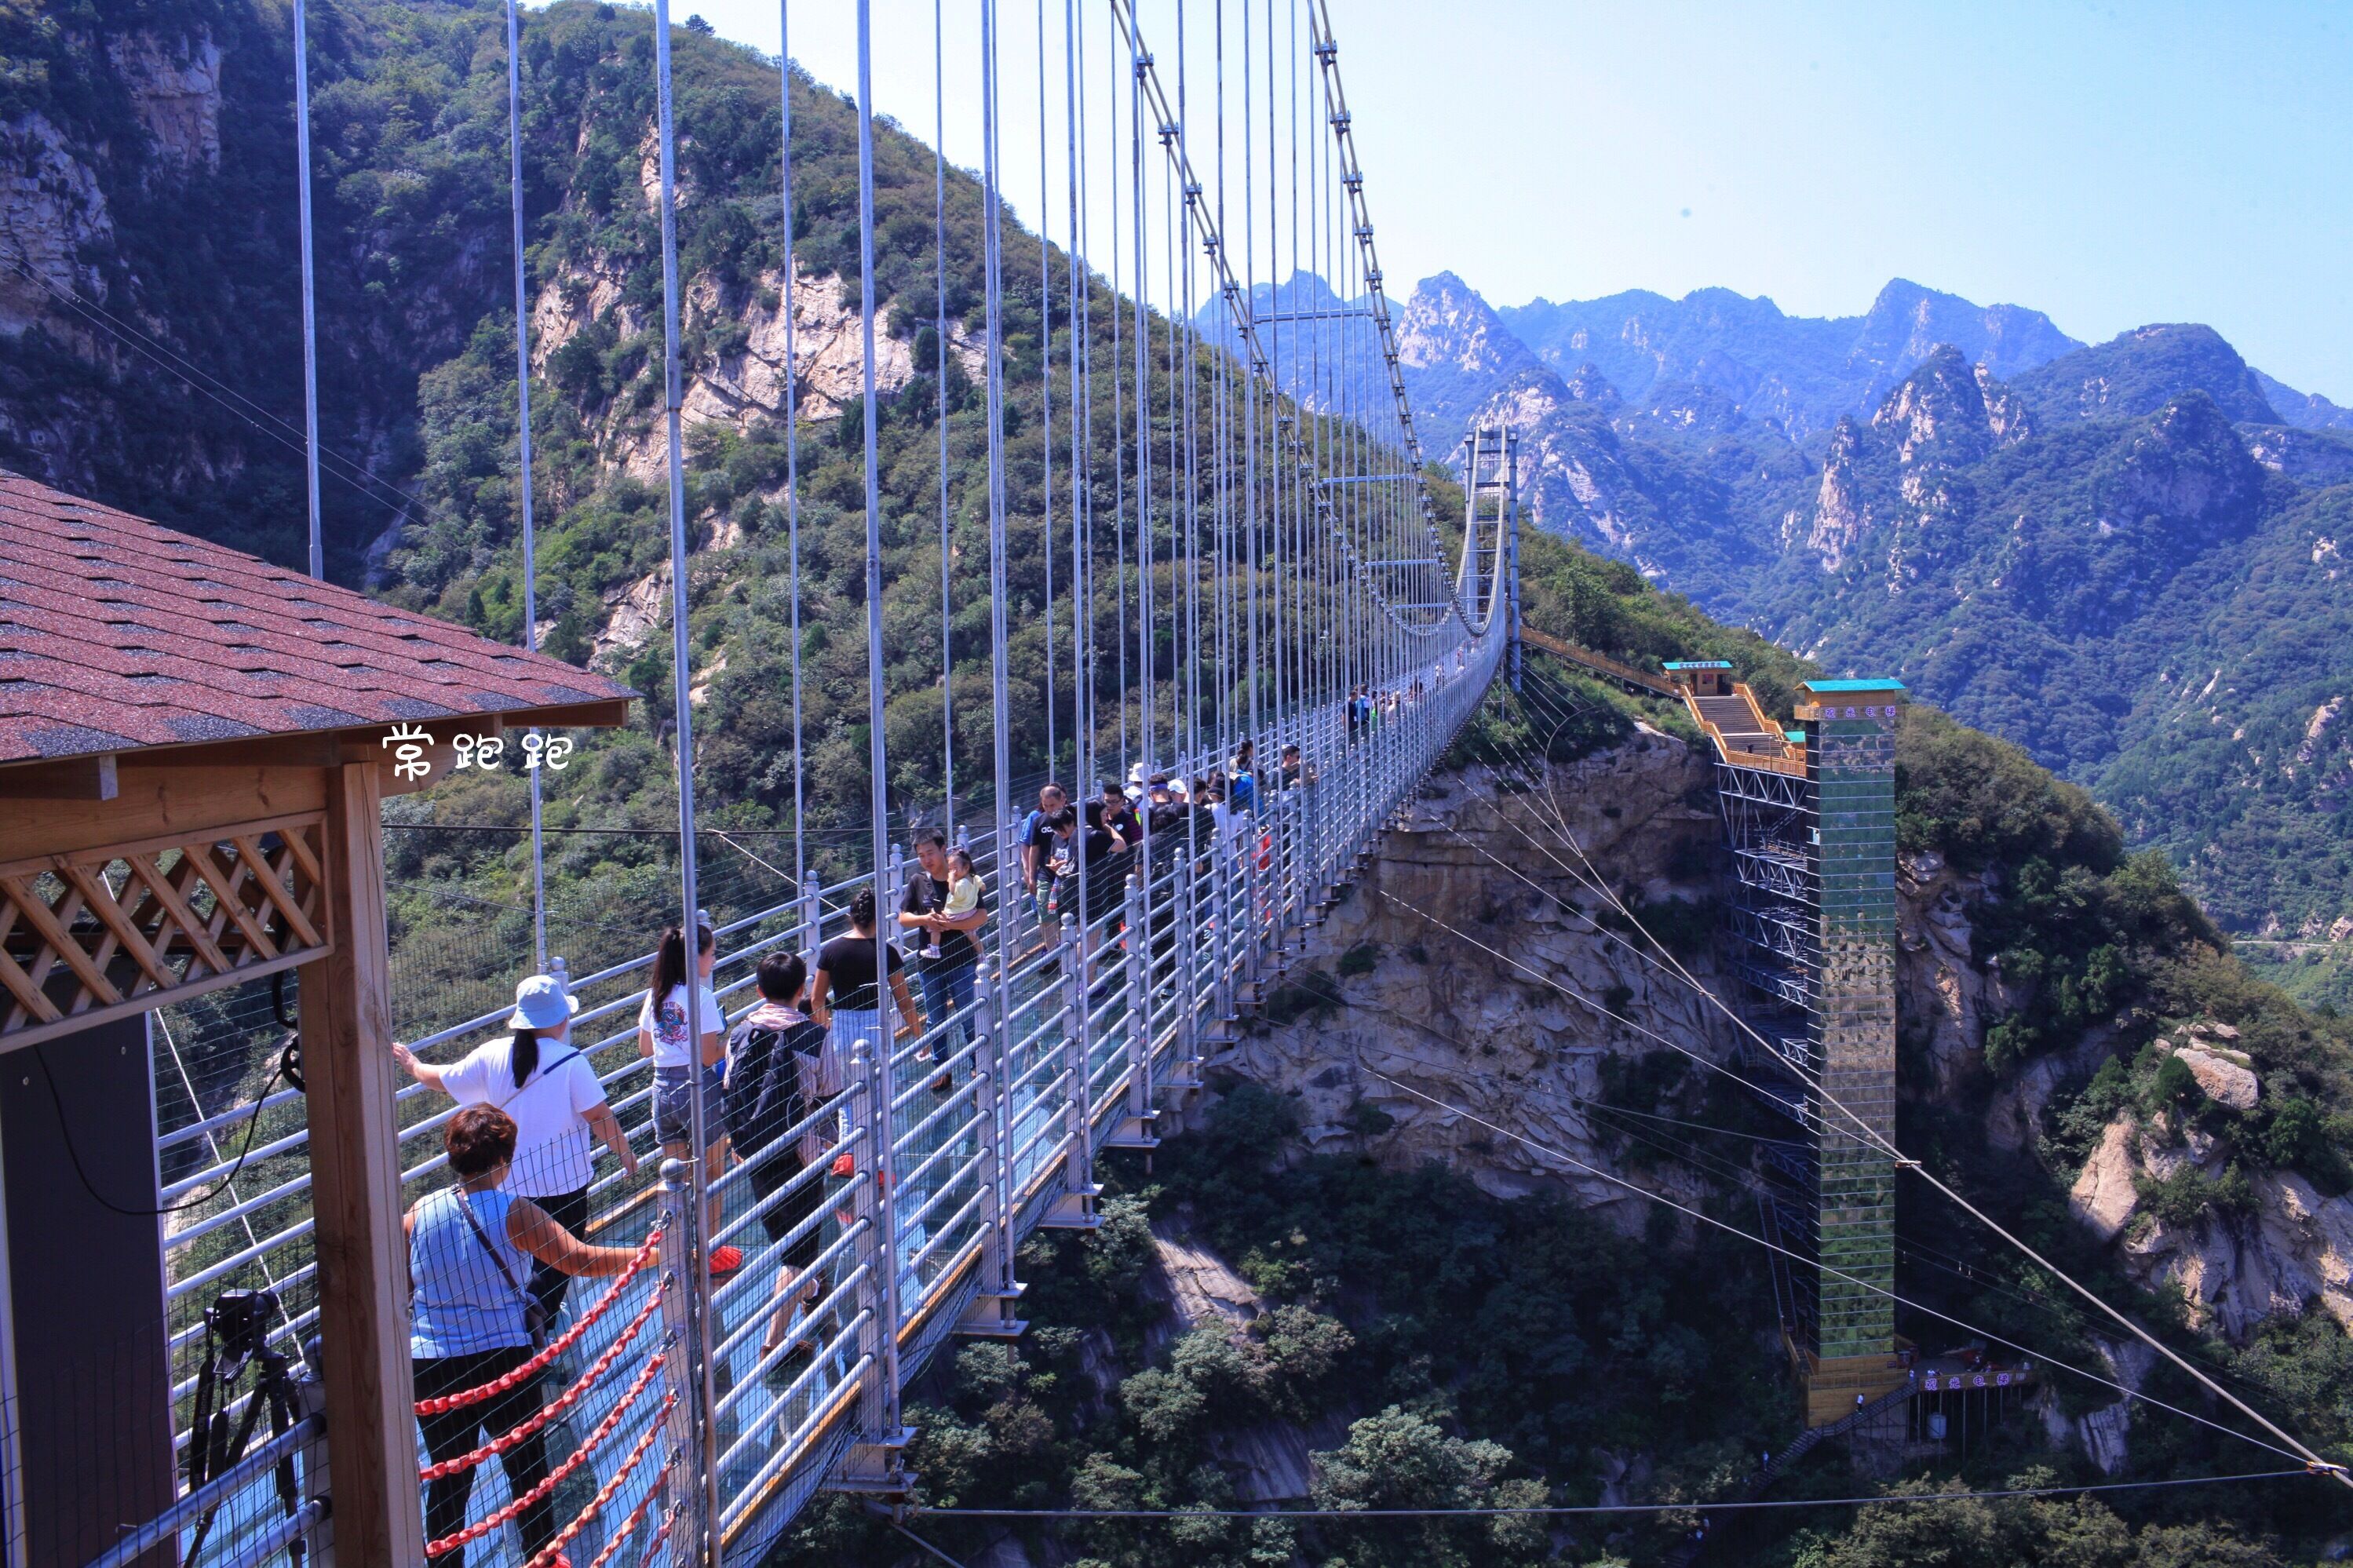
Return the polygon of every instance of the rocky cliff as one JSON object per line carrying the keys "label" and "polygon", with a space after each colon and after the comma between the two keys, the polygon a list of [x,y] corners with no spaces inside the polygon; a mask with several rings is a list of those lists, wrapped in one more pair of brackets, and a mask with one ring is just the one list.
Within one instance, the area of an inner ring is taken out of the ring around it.
{"label": "rocky cliff", "polygon": [[[1706,767],[1680,739],[1644,728],[1624,743],[1528,777],[1482,767],[1440,776],[1379,844],[1356,886],[1313,933],[1296,965],[1336,976],[1344,1006],[1303,1012],[1285,1027],[1261,1024],[1213,1066],[1297,1096],[1307,1147],[1362,1151],[1400,1167],[1433,1159],[1461,1166],[1498,1194],[1557,1190],[1638,1231],[1644,1205],[1602,1178],[1578,1173],[1546,1150],[1611,1172],[1610,1141],[1585,1107],[1602,1097],[1604,1058],[1672,1050],[1667,1039],[1715,1056],[1726,1046],[1720,1017],[1695,991],[1596,919],[1609,910],[1587,880],[1595,873],[1631,907],[1705,901],[1715,894],[1709,848],[1716,836]],[[1699,1177],[1672,1169],[1656,1174],[1687,1197],[1699,1191]],[[1704,980],[1714,973],[1704,952],[1686,961]],[[1628,1020],[1613,1023],[1594,1002]]]}
{"label": "rocky cliff", "polygon": [[[1717,988],[1712,909],[1725,895],[1708,767],[1686,742],[1644,725],[1619,744],[1534,770],[1478,766],[1440,775],[1379,842],[1353,889],[1308,936],[1261,1020],[1211,1066],[1292,1098],[1306,1151],[1356,1154],[1399,1171],[1434,1161],[1462,1170],[1496,1195],[1551,1193],[1599,1214],[1624,1235],[1641,1234],[1651,1210],[1613,1175],[1699,1205],[1738,1197],[1725,1176],[1674,1159],[1630,1164],[1623,1121],[1603,1113],[1646,1061],[1677,1068],[1677,1047],[1725,1060],[1733,1034],[1720,1010],[1634,940],[1592,888],[1598,879],[1655,930],[1686,933],[1682,960],[1699,984]],[[2178,1060],[2170,1113],[2123,1109],[2093,1131],[2080,1167],[2052,1122],[2107,1103],[2084,1085],[2134,1037],[2130,1011],[2094,1017],[2024,1061],[1989,1068],[1985,1040],[2004,1020],[2047,1012],[2045,992],[2023,957],[1992,950],[2020,872],[2009,865],[1957,866],[1936,849],[1914,849],[1899,858],[1898,990],[1905,1099],[2013,1171],[2045,1170],[2092,1242],[2111,1244],[2123,1272],[2147,1289],[2182,1300],[2189,1325],[2236,1342],[2281,1320],[2317,1309],[2353,1332],[2353,1195],[2328,1195],[2310,1176],[2260,1162],[2252,1131],[2217,1133],[2218,1117],[2256,1125],[2265,1077],[2225,1023],[2179,1025],[2142,1053],[2144,1065]],[[2128,1458],[2134,1414],[2125,1402],[2065,1405],[2054,1394],[2039,1407],[2052,1437],[2113,1472]],[[2137,1388],[2150,1368],[2144,1348],[2093,1331],[2076,1349],[2116,1381]],[[1644,1110],[1692,1115],[1707,1075],[1695,1073]],[[2030,976],[2005,974],[2006,955]]]}

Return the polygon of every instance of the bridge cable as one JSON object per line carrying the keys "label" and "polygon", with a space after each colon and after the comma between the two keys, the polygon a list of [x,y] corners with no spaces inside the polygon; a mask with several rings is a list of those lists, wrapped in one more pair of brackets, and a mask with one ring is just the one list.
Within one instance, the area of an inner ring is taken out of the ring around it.
{"label": "bridge cable", "polygon": [[[935,405],[938,431],[939,489],[940,612],[943,785],[942,829],[953,842],[955,831],[955,694],[954,690],[951,503],[946,363],[950,327],[946,307],[947,275],[944,160],[945,129],[943,0],[934,0],[935,140],[934,146],[935,351]],[[1049,607],[1048,616],[1049,725],[1051,721],[1051,548],[1047,556]]]}
{"label": "bridge cable", "polygon": [[[1039,185],[1038,229],[1040,289],[1039,304],[1039,322],[1041,485],[1040,534],[1043,561],[1044,679],[1046,756],[1050,772],[1058,759],[1056,714],[1053,440],[1053,298],[1050,254],[1050,201],[1047,91],[1047,30],[1045,0],[1036,0]],[[1001,796],[995,814],[1000,821],[1009,820],[1013,804]],[[1077,453],[1072,450],[1073,483]]]}
{"label": "bridge cable", "polygon": [[[533,478],[534,458],[530,391],[531,356],[522,153],[522,117],[520,74],[520,0],[506,0],[507,83],[510,123],[512,241],[513,253],[518,402],[519,493],[523,600],[522,636],[526,652],[538,652]],[[548,970],[543,826],[543,768],[531,767],[528,773],[532,840],[533,900],[532,913],[537,970]],[[536,724],[525,734],[538,736]]]}
{"label": "bridge cable", "polygon": [[[2149,1332],[2123,1312],[2054,1264],[1917,1162],[1906,1158],[1890,1139],[1883,1137],[1827,1089],[1815,1085],[1816,1091],[1860,1131],[1862,1141],[1889,1156],[1900,1170],[1908,1168],[2013,1247],[2052,1275],[2135,1337],[2315,1464],[2327,1467],[2327,1474],[2352,1489],[2353,1479],[2343,1467],[2334,1465]],[[1687,981],[1761,1043],[1763,1037],[1693,976],[1612,892],[1601,893]],[[1720,1064],[1708,1064],[1745,1083]],[[1567,841],[1583,859],[1572,835]],[[1695,1060],[1707,1060],[1686,1050]]]}
{"label": "bridge cable", "polygon": [[778,61],[780,86],[780,224],[782,246],[781,308],[784,318],[784,416],[786,426],[786,515],[789,592],[790,675],[793,745],[792,782],[795,896],[804,897],[808,875],[804,837],[803,652],[797,458],[799,423],[796,340],[797,285],[792,179],[792,68],[789,44],[790,0],[779,0],[780,44]]}
{"label": "bridge cable", "polygon": [[[672,631],[671,644],[675,773],[679,794],[681,930],[691,964],[701,918],[698,892],[688,535],[686,531],[674,107],[669,0],[655,0],[657,125],[660,251],[663,280],[664,390]],[[713,1312],[709,1269],[699,1266],[688,1269],[687,1353],[700,1373],[689,1410],[697,1425],[710,1422],[717,1405],[710,1347]],[[700,1092],[689,1095],[692,1147],[687,1163],[691,1191],[684,1225],[685,1257],[702,1263],[711,1174],[706,1159],[712,1143],[704,1098]],[[699,1039],[704,1032],[700,1016],[703,988],[689,980],[684,1020],[689,1041]],[[707,1531],[721,1514],[716,1469],[702,1480],[702,1520]],[[860,113],[867,108],[865,84],[860,84]]]}
{"label": "bridge cable", "polygon": [[[1538,1142],[1367,1066],[1362,1069],[1370,1076],[1453,1115],[1721,1231],[1805,1264],[1815,1266],[1826,1274],[1989,1340],[2031,1349],[2014,1336],[1989,1330],[1804,1255]],[[2071,1373],[2117,1390],[2126,1396],[2184,1417],[2270,1451],[2303,1459],[2334,1471],[2324,1459],[2297,1453],[2126,1386],[2115,1380],[2037,1351],[2037,1358]]]}
{"label": "bridge cable", "polygon": [[2283,1479],[2307,1479],[2314,1473],[2306,1468],[2209,1477],[2177,1478],[2079,1485],[1779,1500],[1729,1500],[1721,1501],[1397,1509],[1231,1509],[1189,1508],[1172,1510],[995,1509],[912,1504],[909,1512],[927,1517],[1092,1521],[1176,1521],[1206,1519],[1363,1521],[1398,1519],[1651,1515],[1676,1512],[1704,1513],[1947,1503],[1959,1501],[2080,1496],[2084,1494],[2201,1487]]}

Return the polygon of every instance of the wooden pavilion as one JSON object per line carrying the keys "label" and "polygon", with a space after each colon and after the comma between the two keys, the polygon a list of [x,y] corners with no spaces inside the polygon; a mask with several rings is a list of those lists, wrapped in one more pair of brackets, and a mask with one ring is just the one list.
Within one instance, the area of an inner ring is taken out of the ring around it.
{"label": "wooden pavilion", "polygon": [[[289,970],[297,973],[314,1209],[321,1358],[337,1552],[346,1564],[422,1563],[394,1095],[380,802],[448,769],[454,736],[623,724],[630,693],[608,680],[0,471],[0,1563],[82,1563],[173,1499],[170,1387],[69,1375],[157,1328],[163,1281],[143,1015],[161,1005]],[[27,1477],[58,1474],[89,1482],[62,1489]]]}

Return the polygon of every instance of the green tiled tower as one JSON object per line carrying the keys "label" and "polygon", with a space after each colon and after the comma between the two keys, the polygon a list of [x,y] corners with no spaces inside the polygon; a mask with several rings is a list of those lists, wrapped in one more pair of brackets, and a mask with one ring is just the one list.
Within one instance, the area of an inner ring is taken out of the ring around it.
{"label": "green tiled tower", "polygon": [[1817,804],[1820,975],[1813,1032],[1824,1101],[1819,1160],[1820,1279],[1816,1384],[1871,1383],[1895,1350],[1892,1291],[1894,1168],[1890,1155],[1866,1140],[1852,1121],[1826,1103],[1834,1099],[1892,1145],[1895,1103],[1894,743],[1904,688],[1893,680],[1821,680],[1809,683],[1797,716],[1807,731],[1809,768]]}

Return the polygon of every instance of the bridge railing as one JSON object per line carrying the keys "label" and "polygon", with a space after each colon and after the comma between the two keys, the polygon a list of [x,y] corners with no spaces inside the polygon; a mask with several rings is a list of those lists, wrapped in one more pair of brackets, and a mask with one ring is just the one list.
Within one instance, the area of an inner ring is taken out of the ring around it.
{"label": "bridge railing", "polygon": [[[995,828],[965,838],[1007,935],[1001,971],[987,927],[973,1003],[927,1019],[922,1031],[869,1045],[860,1082],[786,1135],[810,1149],[804,1170],[762,1198],[754,1164],[735,1163],[711,1181],[721,1216],[709,1239],[742,1248],[744,1266],[710,1289],[708,1345],[691,1357],[669,1351],[662,1379],[700,1418],[683,1425],[657,1400],[618,1394],[669,1339],[620,1331],[661,1292],[685,1289],[700,1272],[682,1258],[623,1289],[554,1373],[602,1372],[564,1425],[574,1439],[602,1434],[577,1476],[611,1494],[569,1550],[593,1556],[607,1528],[696,1522],[697,1498],[717,1494],[711,1529],[730,1561],[753,1562],[873,1431],[874,1412],[896,1407],[896,1390],[955,1331],[1009,1332],[1018,1325],[1012,1257],[1039,1226],[1092,1224],[1094,1161],[1106,1148],[1150,1146],[1165,1093],[1198,1085],[1209,1049],[1269,975],[1271,957],[1337,885],[1470,715],[1496,670],[1504,640],[1499,622],[1456,668],[1450,656],[1394,682],[1358,727],[1336,700],[1271,724],[1261,742],[1299,745],[1316,782],[1284,790],[1266,770],[1253,812],[1229,814],[1222,843],[1206,816],[1149,837],[1126,879],[1076,917],[1076,879],[1042,921],[1019,890],[1018,849]],[[204,1350],[198,1307],[225,1283],[265,1274],[290,1303],[267,1337],[288,1351],[315,1331],[316,1308],[296,1309],[313,1276],[306,1132],[297,1128],[256,1149],[284,1179],[166,1237],[167,1295],[191,1326],[173,1336],[175,1368]],[[651,1066],[635,1048],[648,961],[638,958],[575,978],[575,1037],[635,1148],[651,1150]],[[713,984],[731,1024],[757,1002],[753,970],[772,951],[808,951],[847,930],[847,904],[872,879],[863,872],[719,924]],[[649,1159],[635,1177],[599,1150],[589,1195],[593,1240],[634,1246],[682,1195],[664,1191]],[[405,1198],[448,1181],[439,1134],[457,1108],[413,1085],[398,1095]],[[820,1305],[776,1354],[760,1349],[784,1258],[815,1236]],[[411,1048],[444,1061],[506,1031],[503,1006],[424,1035]],[[265,1560],[278,1517],[259,1505],[227,1515],[254,1521],[212,1550]],[[496,1467],[485,1465],[468,1515],[478,1524],[510,1502]],[[159,1149],[237,1127],[251,1101],[173,1131]],[[509,1561],[496,1531],[471,1548],[469,1562]],[[808,1211],[773,1239],[761,1216],[797,1206]],[[223,1158],[165,1189],[192,1191],[221,1175]],[[1193,777],[1223,759],[1173,758],[1169,771]],[[200,1244],[235,1226],[247,1242],[224,1253]],[[571,1322],[595,1293],[582,1285],[565,1308]],[[715,1395],[703,1410],[698,1387],[707,1361]],[[194,1373],[173,1388],[185,1422]],[[260,1102],[272,1110],[300,1099],[288,1089]]]}

